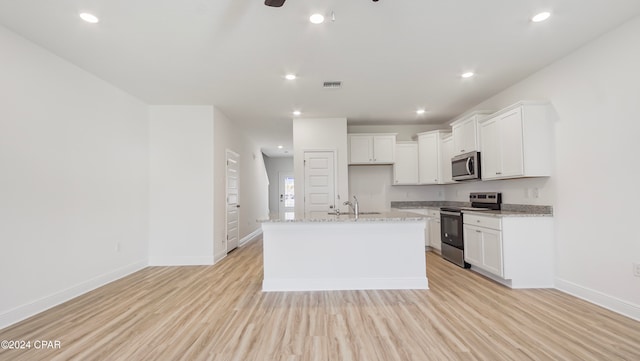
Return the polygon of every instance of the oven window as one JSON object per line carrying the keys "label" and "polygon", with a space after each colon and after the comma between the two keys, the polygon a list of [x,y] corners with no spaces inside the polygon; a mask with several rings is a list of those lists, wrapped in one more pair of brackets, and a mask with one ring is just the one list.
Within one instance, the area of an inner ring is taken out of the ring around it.
{"label": "oven window", "polygon": [[442,216],[441,219],[442,232],[448,234],[450,238],[458,239],[460,237],[459,233],[460,225],[460,217]]}

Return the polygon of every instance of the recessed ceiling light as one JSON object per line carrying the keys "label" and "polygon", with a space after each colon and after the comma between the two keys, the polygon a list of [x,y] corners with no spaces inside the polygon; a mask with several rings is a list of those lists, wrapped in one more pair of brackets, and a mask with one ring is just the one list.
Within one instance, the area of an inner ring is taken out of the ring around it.
{"label": "recessed ceiling light", "polygon": [[283,149],[283,145],[278,145],[277,148],[279,149]]}
{"label": "recessed ceiling light", "polygon": [[461,74],[461,77],[464,78],[469,78],[474,76],[475,74],[472,72],[468,72]]}
{"label": "recessed ceiling light", "polygon": [[547,20],[550,16],[551,15],[550,12],[542,12],[538,14],[531,18],[531,21],[536,22],[541,22]]}
{"label": "recessed ceiling light", "polygon": [[80,13],[79,15],[81,19],[82,19],[87,22],[92,23],[98,23],[99,21],[99,20],[95,15],[88,13]]}
{"label": "recessed ceiling light", "polygon": [[301,111],[297,110],[295,110],[294,112],[293,110],[293,115],[297,116],[301,115]]}
{"label": "recessed ceiling light", "polygon": [[425,112],[425,109],[418,109],[417,111],[416,109],[416,114],[420,115],[425,114],[426,110]]}
{"label": "recessed ceiling light", "polygon": [[296,75],[294,74],[286,74],[285,77],[287,80],[294,80],[296,79]]}
{"label": "recessed ceiling light", "polygon": [[311,23],[316,24],[320,24],[324,22],[324,16],[320,14],[316,13],[316,14],[311,15],[309,19]]}

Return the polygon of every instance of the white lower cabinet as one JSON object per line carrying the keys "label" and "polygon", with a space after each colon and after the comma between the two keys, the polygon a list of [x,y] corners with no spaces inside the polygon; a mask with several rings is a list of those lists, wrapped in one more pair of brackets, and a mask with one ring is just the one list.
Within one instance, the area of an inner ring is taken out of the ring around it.
{"label": "white lower cabinet", "polygon": [[481,268],[498,276],[504,277],[503,264],[502,241],[502,232],[497,230],[468,225],[464,224],[465,255],[465,262]]}
{"label": "white lower cabinet", "polygon": [[463,227],[465,247],[465,261],[471,265],[473,270],[512,288],[554,288],[554,250],[553,217],[483,216],[477,213],[465,213],[463,217]]}
{"label": "white lower cabinet", "polygon": [[480,267],[482,264],[482,235],[481,230],[475,230],[470,227],[471,226],[463,225],[464,239],[464,258],[467,263]]}
{"label": "white lower cabinet", "polygon": [[439,252],[442,251],[442,244],[440,240],[440,210],[429,210],[429,246]]}

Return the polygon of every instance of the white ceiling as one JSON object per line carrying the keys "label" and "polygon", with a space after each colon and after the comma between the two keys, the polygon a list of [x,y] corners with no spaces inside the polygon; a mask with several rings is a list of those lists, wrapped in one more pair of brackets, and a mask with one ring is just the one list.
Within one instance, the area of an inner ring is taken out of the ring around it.
{"label": "white ceiling", "polygon": [[[350,124],[431,124],[447,122],[476,104],[640,13],[640,0],[379,0],[287,0],[282,8],[271,8],[256,0],[0,0],[0,24],[150,104],[212,104],[249,131],[251,136],[271,154],[277,154],[276,145],[282,144],[291,149],[293,109],[300,109],[303,117],[346,117]],[[307,19],[314,11],[328,15],[333,11],[336,19],[320,25],[312,25]],[[544,23],[531,23],[530,17],[543,10],[552,11],[552,17]],[[83,22],[77,15],[82,11],[94,13],[102,21],[94,25]],[[341,90],[324,90],[321,83],[334,80],[343,81]],[[464,71],[474,71],[478,75],[470,79],[459,78]],[[299,76],[294,82],[283,79],[288,71]],[[428,109],[424,117],[414,114],[419,107]]]}

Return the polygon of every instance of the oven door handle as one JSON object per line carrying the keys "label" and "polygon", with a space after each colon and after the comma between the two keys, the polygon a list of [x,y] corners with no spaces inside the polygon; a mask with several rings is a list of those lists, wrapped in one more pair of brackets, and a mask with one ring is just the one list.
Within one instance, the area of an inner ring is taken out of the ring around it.
{"label": "oven door handle", "polygon": [[443,215],[455,216],[457,217],[461,216],[461,213],[445,211],[440,211],[440,214]]}
{"label": "oven door handle", "polygon": [[470,167],[470,163],[472,160],[472,158],[470,157],[468,158],[467,158],[466,162],[466,166],[467,174],[470,175],[472,174]]}

